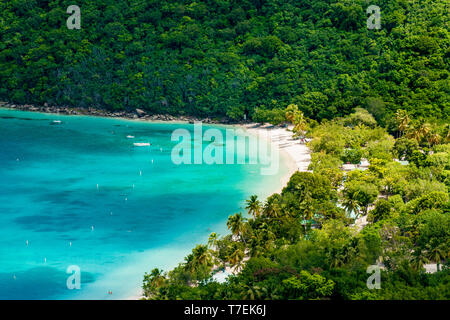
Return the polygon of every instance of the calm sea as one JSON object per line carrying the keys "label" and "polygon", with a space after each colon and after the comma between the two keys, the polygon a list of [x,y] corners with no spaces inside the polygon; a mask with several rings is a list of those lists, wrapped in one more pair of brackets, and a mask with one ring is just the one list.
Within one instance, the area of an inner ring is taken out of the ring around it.
{"label": "calm sea", "polygon": [[[196,243],[205,243],[210,232],[227,233],[225,223],[229,215],[243,210],[244,200],[252,194],[267,196],[267,192],[280,184],[280,177],[287,173],[281,163],[278,175],[264,176],[260,174],[260,165],[175,165],[171,160],[172,148],[178,143],[170,141],[174,129],[183,128],[193,131],[193,125],[153,123],[94,117],[53,115],[0,109],[0,299],[121,299],[136,295],[142,283],[143,274],[156,267],[167,269],[177,265]],[[81,278],[81,289],[68,290],[66,282],[70,275],[66,271],[69,266],[79,266]],[[135,147],[135,142],[150,142],[151,146]]]}

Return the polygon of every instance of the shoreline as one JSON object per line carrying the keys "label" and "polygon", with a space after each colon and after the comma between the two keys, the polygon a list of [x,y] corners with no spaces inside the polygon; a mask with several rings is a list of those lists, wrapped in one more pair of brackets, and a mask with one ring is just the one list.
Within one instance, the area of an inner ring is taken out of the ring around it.
{"label": "shoreline", "polygon": [[[303,144],[300,139],[294,139],[292,131],[287,130],[291,130],[293,126],[290,126],[286,128],[269,125],[260,125],[256,123],[249,123],[251,124],[237,125],[237,127],[244,129],[244,131],[256,136],[261,139],[264,139],[280,152],[279,160],[284,159],[279,162],[287,165],[287,173],[281,177],[280,182],[276,188],[270,189],[269,194],[277,193],[281,193],[282,189],[286,186],[290,178],[295,172],[299,171],[303,172],[308,171],[308,167],[311,159],[311,152],[304,142]],[[135,294],[129,296],[124,300],[140,300],[144,298],[141,293],[142,289],[140,287]],[[225,275],[230,274],[237,274],[239,270],[235,270],[228,267],[225,268]]]}
{"label": "shoreline", "polygon": [[213,124],[238,125],[245,122],[234,122],[225,117],[219,118],[204,118],[192,116],[160,114],[150,114],[141,109],[136,109],[132,111],[121,110],[119,111],[112,111],[103,109],[91,108],[68,107],[62,106],[49,106],[45,104],[42,106],[37,106],[29,104],[21,105],[0,101],[0,108],[4,108],[22,111],[34,112],[51,114],[68,115],[90,116],[129,120],[147,121],[173,123],[194,123],[196,120],[208,124]]}
{"label": "shoreline", "polygon": [[[289,131],[293,126],[286,128],[269,125],[260,125],[256,123],[246,124],[236,125],[236,127],[241,128],[246,132],[259,138],[260,139],[264,139],[270,143],[272,147],[277,149],[280,153],[279,161],[287,166],[287,173],[281,177],[280,182],[277,186],[268,190],[269,195],[276,193],[281,193],[282,189],[286,186],[291,176],[298,171],[308,171],[307,169],[311,159],[309,148],[298,139],[294,139],[292,131]],[[139,288],[135,293],[125,298],[125,300],[140,300],[144,298],[141,293],[143,289]],[[228,274],[235,274],[239,271],[227,267],[224,271]],[[284,161],[281,161],[282,157]]]}
{"label": "shoreline", "polygon": [[54,114],[102,117],[114,119],[146,122],[161,123],[187,123],[192,124],[197,121],[208,124],[240,127],[245,131],[269,142],[274,149],[279,151],[281,156],[286,159],[285,163],[288,167],[288,173],[281,179],[281,186],[275,189],[269,194],[280,193],[289,180],[290,176],[297,171],[308,171],[308,167],[311,159],[309,148],[299,139],[294,139],[292,131],[293,126],[283,127],[266,124],[260,124],[252,122],[234,122],[219,120],[215,120],[208,118],[201,118],[190,116],[183,116],[161,115],[160,114],[150,115],[143,110],[137,109],[133,112],[127,111],[111,111],[93,108],[51,107],[45,105],[39,107],[32,105],[16,105],[0,101],[0,108],[31,112]]}
{"label": "shoreline", "polygon": [[[216,122],[209,119],[200,119],[193,117],[178,117],[161,115],[145,116],[139,116],[135,113],[119,112],[113,113],[106,111],[100,111],[96,109],[90,109],[86,110],[73,108],[57,108],[43,107],[39,108],[29,105],[19,106],[7,104],[0,102],[0,107],[22,111],[68,115],[94,116],[125,120],[130,120],[146,122],[181,123],[192,123],[196,121],[200,121],[211,124],[235,126],[242,129],[247,133],[255,136],[259,139],[263,139],[270,143],[272,150],[278,150],[279,154],[279,164],[283,163],[287,171],[280,179],[276,187],[267,189],[269,195],[276,193],[281,193],[282,189],[286,186],[291,176],[298,171],[308,171],[308,166],[311,159],[311,152],[304,142],[299,139],[293,139],[292,126],[284,127],[275,126],[268,124],[263,125],[256,123],[238,123]],[[143,298],[142,293],[142,289],[138,288],[135,293],[123,300],[140,300]]]}
{"label": "shoreline", "polygon": [[[286,127],[279,127],[268,124],[262,125],[254,123],[239,126],[249,133],[266,140],[275,148],[280,152],[279,160],[282,158],[287,161],[280,161],[286,165],[287,173],[281,177],[280,184],[268,194],[281,193],[282,189],[287,185],[291,176],[296,172],[309,172],[308,167],[311,160],[311,153],[305,142],[299,139],[294,139],[292,130],[293,125]],[[224,279],[229,275],[237,275],[241,269],[237,270],[227,266],[224,271],[221,271],[215,274]],[[248,260],[248,257],[244,257],[244,261]]]}
{"label": "shoreline", "polygon": [[308,171],[308,167],[311,160],[311,153],[308,147],[299,139],[294,139],[292,130],[293,126],[283,127],[275,126],[268,124],[262,125],[255,123],[248,124],[238,125],[249,133],[255,135],[260,138],[264,139],[269,142],[274,149],[279,151],[280,155],[279,159],[283,158],[287,161],[282,161],[287,167],[287,173],[281,178],[279,186],[269,193],[271,194],[276,193],[280,193],[287,184],[290,178],[295,172],[299,171],[301,172]]}

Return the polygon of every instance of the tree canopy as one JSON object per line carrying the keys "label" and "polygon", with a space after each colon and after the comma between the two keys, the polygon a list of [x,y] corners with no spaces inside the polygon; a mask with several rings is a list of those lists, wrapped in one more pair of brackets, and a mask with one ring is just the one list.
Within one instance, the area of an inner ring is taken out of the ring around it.
{"label": "tree canopy", "polygon": [[[374,123],[366,110],[358,110],[348,116],[317,124],[304,116],[296,106],[290,105],[285,110],[286,123],[301,119],[305,122],[305,135],[312,139],[308,144],[312,150],[311,172],[295,172],[281,193],[271,195],[263,202],[253,195],[246,202],[247,213],[238,213],[229,217],[227,225],[231,233],[219,239],[215,233],[211,234],[209,243],[214,244],[207,253],[211,259],[203,258],[187,276],[184,271],[191,263],[189,259],[164,275],[155,271],[144,279],[145,296],[150,299],[405,299],[446,299],[450,298],[449,285],[450,223],[448,139],[442,139],[430,148],[427,142],[428,136],[449,128],[418,120],[402,109],[398,114],[412,122],[422,122],[430,130],[420,135],[412,133],[421,127],[405,125],[401,120],[394,132],[396,139]],[[361,155],[370,161],[368,167],[357,167],[349,172],[343,169],[345,150],[359,148]],[[381,268],[381,288],[373,291],[367,287],[367,267],[375,265]],[[420,162],[402,162],[394,157],[404,152],[404,141],[422,155]],[[235,272],[222,283],[217,282],[213,276],[226,266]],[[424,265],[435,262],[437,271],[431,274],[425,273]],[[196,257],[199,246],[187,257]],[[406,141],[404,135],[409,134],[416,137]],[[366,218],[367,224],[360,224]]]}
{"label": "tree canopy", "polygon": [[[402,0],[378,0],[372,3],[381,7],[381,30],[368,30],[366,24],[367,0],[316,1],[234,0],[230,1],[208,0],[172,0],[168,1],[146,0],[120,0],[76,1],[81,10],[81,29],[68,29],[66,8],[74,3],[68,0],[37,1],[5,0],[0,2],[0,99],[19,104],[39,104],[116,109],[144,109],[150,113],[227,117],[239,120],[254,117],[256,121],[267,116],[279,116],[278,110],[295,103],[306,117],[318,120],[347,115],[359,107],[369,110],[380,124],[388,122],[398,109],[404,109],[414,116],[424,116],[447,120],[450,112],[448,99],[449,75],[448,55],[449,36],[448,31],[449,11],[445,0],[406,1]],[[358,115],[353,121],[367,121]]]}

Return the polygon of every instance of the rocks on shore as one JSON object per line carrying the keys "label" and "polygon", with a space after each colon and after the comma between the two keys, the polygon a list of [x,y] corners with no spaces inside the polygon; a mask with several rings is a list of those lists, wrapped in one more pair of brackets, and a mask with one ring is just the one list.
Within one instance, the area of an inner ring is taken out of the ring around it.
{"label": "rocks on shore", "polygon": [[230,124],[234,122],[227,118],[216,119],[206,118],[199,118],[191,116],[176,116],[165,114],[148,114],[144,109],[136,109],[132,111],[127,111],[123,110],[117,111],[111,111],[102,109],[90,108],[77,108],[66,106],[51,106],[46,103],[42,106],[38,106],[27,104],[21,105],[11,104],[7,102],[0,101],[0,107],[3,107],[26,111],[63,114],[68,115],[87,115],[107,117],[117,118],[140,119],[154,121],[176,121],[193,123],[198,121],[204,123],[216,124],[220,123]]}

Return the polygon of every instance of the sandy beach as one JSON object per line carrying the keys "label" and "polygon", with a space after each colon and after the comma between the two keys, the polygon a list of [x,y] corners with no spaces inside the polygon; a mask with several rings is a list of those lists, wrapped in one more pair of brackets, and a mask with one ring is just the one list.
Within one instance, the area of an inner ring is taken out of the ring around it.
{"label": "sandy beach", "polygon": [[301,172],[308,171],[308,167],[311,161],[311,154],[309,148],[299,139],[294,139],[292,129],[293,126],[283,127],[276,127],[269,124],[262,125],[254,123],[250,124],[241,125],[248,133],[253,134],[261,138],[269,140],[273,147],[279,150],[280,156],[287,160],[283,162],[288,165],[287,166],[288,171],[286,175],[282,177],[280,183],[275,190],[270,190],[274,193],[279,193],[286,185],[293,173],[300,170]]}
{"label": "sandy beach", "polygon": [[[299,139],[294,139],[292,130],[292,126],[287,127],[276,127],[269,124],[263,125],[253,123],[253,124],[239,125],[250,134],[258,136],[261,139],[266,139],[272,146],[280,152],[280,157],[284,158],[283,162],[287,167],[287,174],[282,177],[279,184],[270,193],[280,193],[286,185],[293,174],[298,171],[304,172],[308,171],[308,167],[311,161],[311,153],[306,144]],[[227,276],[231,274],[237,274],[240,270],[227,266],[224,271],[217,272],[214,278],[218,281],[224,281]],[[247,261],[250,257],[246,256],[243,261]]]}
{"label": "sandy beach", "polygon": [[[254,123],[253,124],[238,125],[250,134],[255,135],[261,139],[266,139],[272,146],[274,148],[280,152],[280,158],[283,158],[282,164],[287,165],[287,174],[282,177],[279,184],[269,191],[272,193],[279,193],[285,187],[291,176],[293,174],[297,171],[308,171],[308,167],[311,160],[310,149],[299,139],[294,139],[293,137],[292,126],[286,128],[269,125],[270,124],[264,125]],[[234,274],[239,271],[228,267],[227,266],[224,273],[219,271],[218,277],[224,279],[229,274]],[[143,298],[139,293],[141,289],[134,295],[127,298],[129,300],[138,300]]]}
{"label": "sandy beach", "polygon": [[[310,151],[305,142],[300,139],[294,139],[292,129],[293,126],[283,127],[275,126],[268,124],[263,125],[255,123],[232,125],[239,127],[249,134],[254,135],[261,139],[267,140],[271,145],[271,150],[278,150],[279,154],[280,163],[284,168],[286,172],[280,179],[278,183],[268,186],[268,194],[280,193],[286,185],[293,174],[298,171],[307,171],[311,160],[311,156]],[[192,119],[180,118],[182,119],[172,118],[168,119],[152,118],[132,117],[122,114],[115,114],[114,118],[126,120],[148,122],[183,123],[193,123]],[[136,293],[127,297],[127,300],[135,300],[142,299],[141,288],[137,288]],[[54,110],[36,110],[27,108],[23,108],[25,111],[53,113]],[[112,118],[107,114],[88,114],[94,116]],[[233,270],[227,268],[225,274],[237,273],[237,270]],[[230,126],[224,123],[215,125]],[[65,112],[62,114],[74,114],[69,112]]]}

